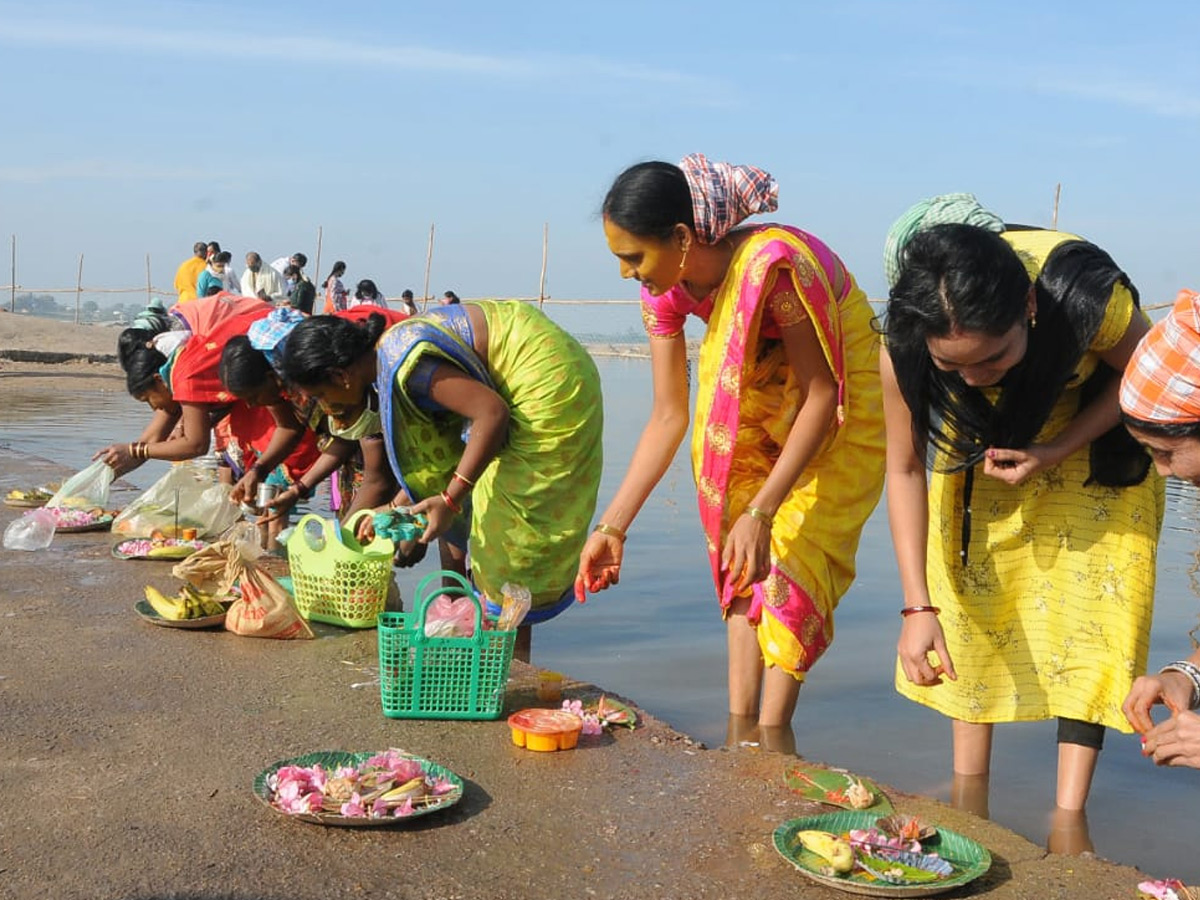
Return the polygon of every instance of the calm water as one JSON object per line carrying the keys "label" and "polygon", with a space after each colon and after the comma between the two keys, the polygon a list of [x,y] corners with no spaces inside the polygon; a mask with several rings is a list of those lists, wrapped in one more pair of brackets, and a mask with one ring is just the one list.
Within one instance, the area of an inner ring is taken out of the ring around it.
{"label": "calm water", "polygon": [[[535,630],[534,662],[626,695],[659,717],[715,748],[725,742],[726,714],[724,629],[713,597],[686,456],[682,451],[630,532],[621,585]],[[859,555],[859,578],[838,609],[836,640],[803,689],[794,724],[799,754],[845,767],[909,791],[950,799],[950,728],[945,718],[898,696],[892,686],[895,644],[899,631],[897,577],[882,504],[865,528]],[[1158,769],[1140,756],[1137,737],[1110,733],[1099,765],[1087,816],[1096,853],[1155,873],[1200,883],[1200,860],[1194,852],[1194,802],[1200,771]],[[143,427],[148,411],[124,395],[120,381],[97,380],[95,391],[80,395],[29,391],[19,378],[0,376],[0,443],[80,469],[96,449],[113,440],[131,440]],[[1003,724],[995,730],[990,817],[1042,844],[1046,839],[1054,796],[1056,753],[1054,723]],[[1172,483],[1159,561],[1159,587],[1150,658],[1152,669],[1191,652],[1187,634],[1200,612],[1197,584],[1200,498],[1192,488]],[[649,367],[643,360],[599,360],[606,396],[605,469],[600,501],[602,508],[619,482],[649,407]],[[407,598],[419,577],[434,567],[428,562],[398,577]],[[149,464],[130,478],[145,487],[164,470],[163,464]],[[636,322],[636,309],[623,308],[618,317]]]}

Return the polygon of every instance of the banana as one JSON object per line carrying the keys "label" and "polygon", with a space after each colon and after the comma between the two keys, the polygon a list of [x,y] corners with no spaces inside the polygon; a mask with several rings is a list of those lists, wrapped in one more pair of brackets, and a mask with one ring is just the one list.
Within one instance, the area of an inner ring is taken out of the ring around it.
{"label": "banana", "polygon": [[826,860],[835,873],[842,874],[848,873],[853,869],[854,863],[853,850],[849,842],[831,833],[813,830],[798,832],[797,837],[805,848]]}
{"label": "banana", "polygon": [[427,792],[424,776],[418,776],[384,793],[381,798],[385,802],[402,802],[406,799],[416,800],[424,796]]}
{"label": "banana", "polygon": [[184,601],[178,597],[166,597],[158,589],[148,585],[145,589],[145,597],[155,612],[165,619],[174,620],[181,620],[189,618]]}
{"label": "banana", "polygon": [[212,595],[200,590],[190,583],[185,583],[182,589],[182,596],[194,602],[195,617],[205,617],[225,613],[225,607]]}

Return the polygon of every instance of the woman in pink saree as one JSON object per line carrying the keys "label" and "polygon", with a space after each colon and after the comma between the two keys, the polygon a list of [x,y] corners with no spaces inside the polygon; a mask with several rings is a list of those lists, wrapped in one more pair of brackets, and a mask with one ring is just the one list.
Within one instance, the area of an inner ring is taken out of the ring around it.
{"label": "woman in pink saree", "polygon": [[801,682],[833,638],[833,610],[853,580],[859,532],[880,497],[884,467],[884,435],[878,370],[878,339],[867,299],[836,255],[813,236],[792,227],[767,224],[734,229],[747,215],[776,209],[777,186],[771,175],[752,167],[712,163],[697,153],[676,166],[659,162],[638,164],[618,177],[604,202],[604,229],[623,276],[641,281],[644,324],[650,336],[654,406],[623,481],[581,554],[576,593],[602,590],[618,582],[627,530],[668,466],[689,428],[685,319],[693,314],[707,324],[700,351],[692,455],[701,518],[717,597],[727,626],[730,739],[750,724],[764,744],[786,744]]}

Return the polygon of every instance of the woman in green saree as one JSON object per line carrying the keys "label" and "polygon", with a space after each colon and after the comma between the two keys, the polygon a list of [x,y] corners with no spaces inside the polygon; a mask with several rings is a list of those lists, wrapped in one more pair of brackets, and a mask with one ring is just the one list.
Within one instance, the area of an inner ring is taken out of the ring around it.
{"label": "woman in green saree", "polygon": [[[505,582],[527,586],[533,598],[527,626],[553,617],[570,605],[577,560],[593,516],[602,465],[602,401],[599,376],[593,361],[578,342],[536,309],[520,301],[480,301],[439,308],[384,330],[383,317],[371,316],[362,327],[331,317],[315,317],[297,325],[287,342],[281,367],[287,380],[316,397],[334,416],[364,404],[380,416],[390,463],[405,492],[417,501],[411,510],[429,518],[422,542],[442,537],[469,551],[473,581],[490,600],[499,602]],[[516,653],[528,659],[529,629],[523,626]]]}

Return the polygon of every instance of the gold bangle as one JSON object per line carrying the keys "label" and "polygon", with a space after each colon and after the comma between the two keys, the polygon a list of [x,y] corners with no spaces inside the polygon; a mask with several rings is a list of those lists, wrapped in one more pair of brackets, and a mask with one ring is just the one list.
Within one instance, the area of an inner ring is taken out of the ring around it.
{"label": "gold bangle", "polygon": [[462,475],[456,470],[455,470],[452,477],[462,482],[469,490],[475,486],[475,482]]}
{"label": "gold bangle", "polygon": [[613,537],[624,543],[627,538],[627,534],[623,529],[600,522],[594,527],[593,531]]}
{"label": "gold bangle", "polygon": [[748,506],[745,511],[747,515],[764,523],[769,528],[773,526],[773,515],[769,514],[762,510],[754,506]]}

